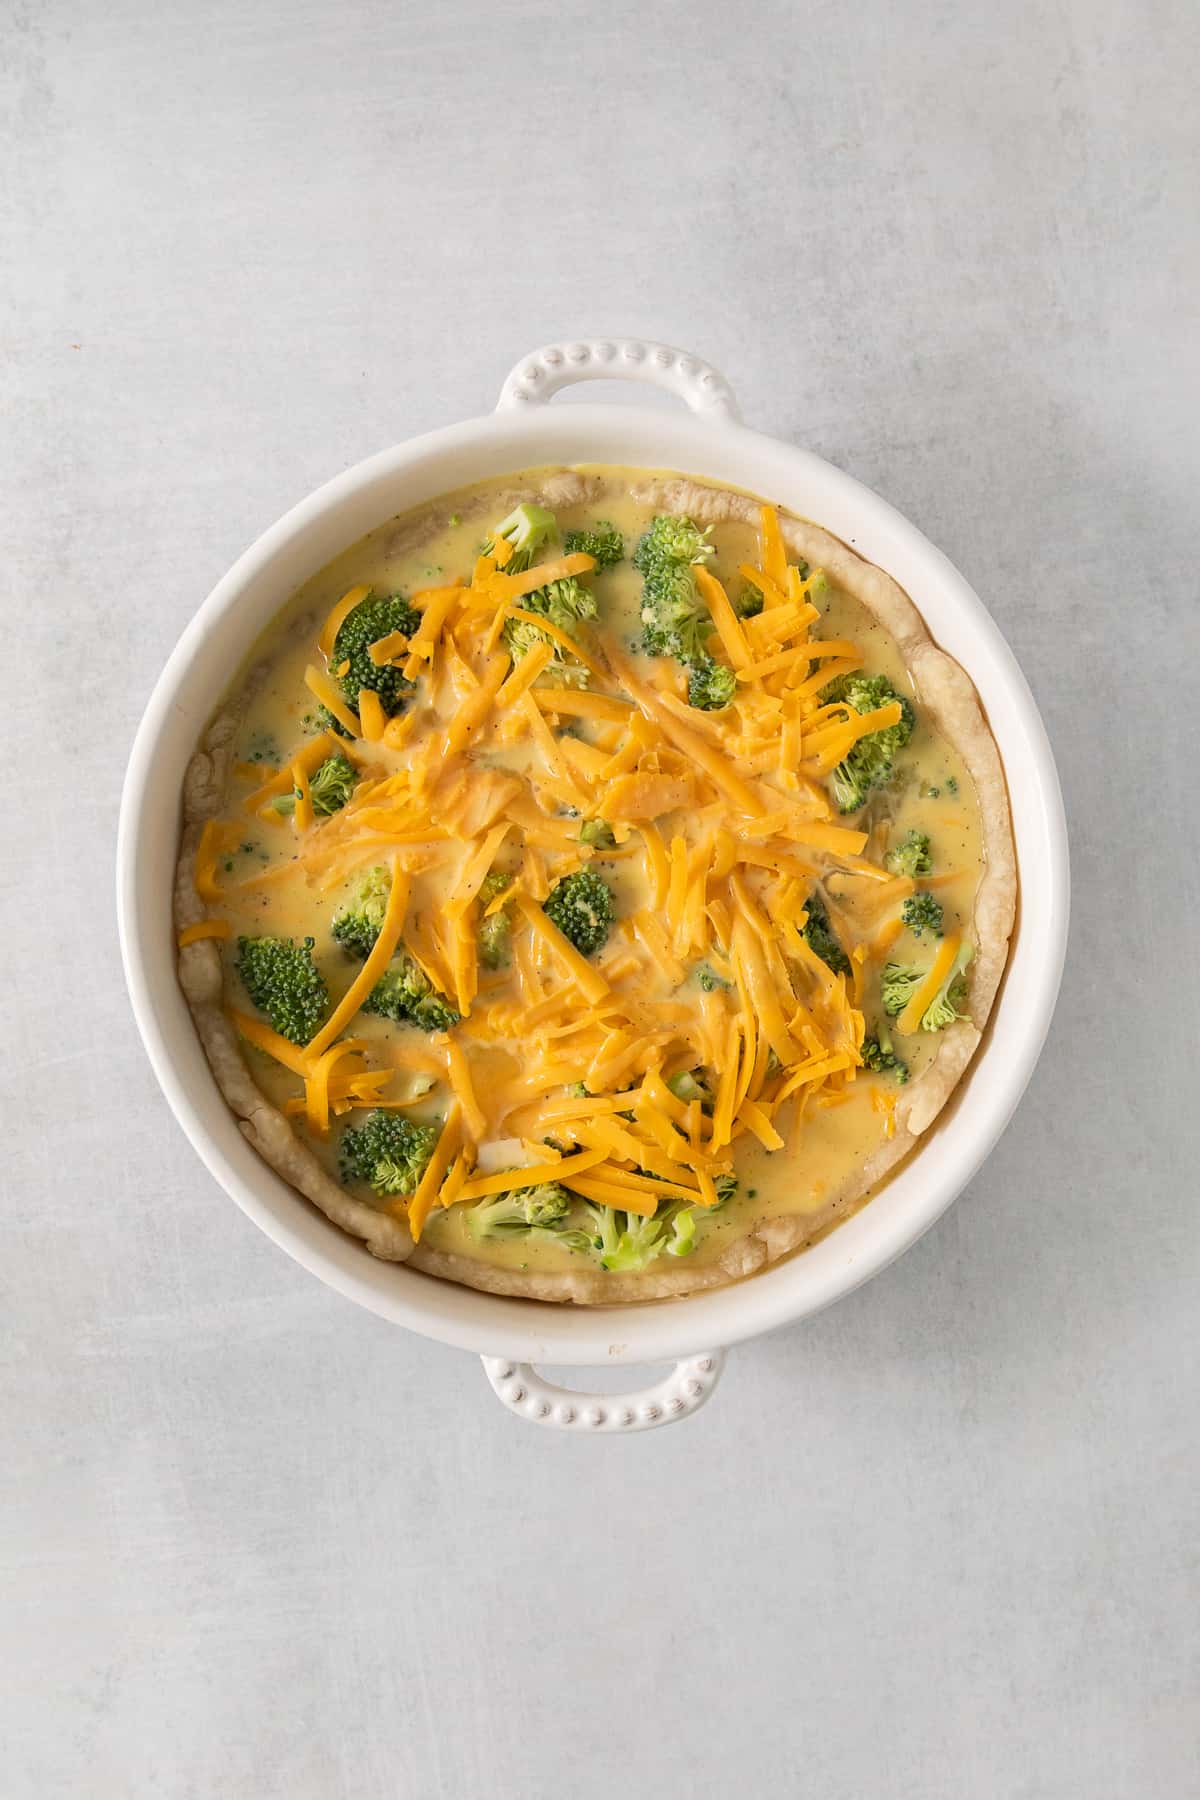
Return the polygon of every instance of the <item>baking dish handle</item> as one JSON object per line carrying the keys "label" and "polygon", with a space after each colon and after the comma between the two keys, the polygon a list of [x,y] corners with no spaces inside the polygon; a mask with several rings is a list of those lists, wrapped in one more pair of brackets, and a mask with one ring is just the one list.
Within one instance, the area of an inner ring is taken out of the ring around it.
{"label": "baking dish handle", "polygon": [[517,410],[546,403],[562,388],[590,380],[627,380],[654,385],[678,396],[695,412],[739,423],[741,414],[729,383],[714,367],[698,357],[668,345],[637,339],[601,339],[544,346],[519,360],[504,382],[496,410]]}
{"label": "baking dish handle", "polygon": [[670,1374],[657,1383],[633,1392],[591,1395],[560,1387],[544,1380],[531,1364],[484,1356],[483,1367],[496,1395],[511,1412],[534,1424],[594,1435],[641,1431],[676,1422],[699,1410],[712,1395],[724,1367],[725,1351],[709,1349],[677,1362]]}

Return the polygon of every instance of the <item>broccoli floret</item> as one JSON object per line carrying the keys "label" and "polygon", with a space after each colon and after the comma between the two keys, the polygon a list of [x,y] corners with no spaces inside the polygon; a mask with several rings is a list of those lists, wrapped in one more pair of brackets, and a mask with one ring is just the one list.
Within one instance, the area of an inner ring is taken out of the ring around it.
{"label": "broccoli floret", "polygon": [[588,686],[589,673],[586,666],[570,657],[560,644],[527,620],[509,620],[504,629],[504,643],[515,662],[541,642],[550,643],[553,658],[546,666],[538,680],[548,685],[581,688]]}
{"label": "broccoli floret", "polygon": [[394,1111],[372,1111],[361,1128],[349,1128],[343,1134],[340,1146],[340,1166],[343,1181],[363,1181],[381,1195],[406,1195],[414,1192],[438,1140],[439,1128],[435,1125],[419,1124]]}
{"label": "broccoli floret", "polygon": [[712,1096],[708,1088],[698,1079],[694,1071],[682,1071],[669,1078],[666,1085],[675,1097],[685,1104],[697,1099],[703,1103],[712,1101]]}
{"label": "broccoli floret", "polygon": [[967,992],[966,971],[973,957],[973,946],[964,941],[946,978],[921,1020],[921,1029],[930,1032],[938,1031],[958,1019],[968,1017],[966,1010]]}
{"label": "broccoli floret", "polygon": [[[747,581],[733,603],[735,612],[739,618],[755,617],[764,610],[764,595],[757,585],[751,581]],[[810,573],[809,565],[802,559],[795,565],[801,581],[806,581]],[[823,578],[813,583],[814,589],[825,586]]]}
{"label": "broccoli floret", "polygon": [[569,1085],[566,1090],[567,1096],[574,1098],[588,1098],[588,1090],[584,1081],[580,1080]]}
{"label": "broccoli floret", "polygon": [[695,1247],[696,1209],[679,1204],[659,1208],[652,1218],[588,1202],[585,1208],[595,1227],[591,1245],[599,1251],[602,1267],[611,1272],[631,1272],[641,1270],[663,1253],[680,1256],[690,1253]]}
{"label": "broccoli floret", "polygon": [[[459,1023],[459,1015],[433,987],[413,956],[400,944],[386,970],[365,1001],[363,1009],[399,1023],[409,1022],[426,1031],[441,1031]],[[373,868],[365,878],[354,902],[334,916],[331,929],[334,938],[347,954],[364,961],[374,948],[385,915],[390,889],[390,876],[384,867]]]}
{"label": "broccoli floret", "polygon": [[611,849],[615,847],[616,841],[612,826],[608,821],[597,818],[584,821],[580,829],[579,838],[581,843],[589,845],[597,849]]}
{"label": "broccoli floret", "polygon": [[850,961],[833,930],[825,906],[817,895],[812,894],[806,902],[807,921],[804,930],[804,937],[815,954],[836,974],[851,975]]}
{"label": "broccoli floret", "polygon": [[895,1017],[903,1010],[914,992],[924,978],[926,971],[914,966],[889,962],[884,966],[881,976],[881,997],[884,1010],[888,1016]]}
{"label": "broccoli floret", "polygon": [[[390,717],[402,711],[415,689],[415,683],[405,679],[398,669],[389,664],[378,667],[370,658],[369,645],[394,632],[402,632],[411,637],[420,625],[420,615],[399,593],[387,597],[368,594],[344,619],[337,632],[329,660],[346,701],[352,707],[357,707],[359,689],[368,688],[377,692],[385,713]],[[342,676],[335,674],[346,661],[350,666]]]}
{"label": "broccoli floret", "polygon": [[358,779],[357,771],[352,763],[339,752],[322,762],[310,778],[310,793],[314,813],[327,816],[342,808],[350,798]]}
{"label": "broccoli floret", "polygon": [[551,1182],[509,1191],[487,1201],[478,1202],[469,1209],[466,1216],[468,1230],[477,1240],[485,1237],[529,1232],[531,1228],[554,1229],[562,1226],[566,1219],[571,1196],[560,1184]]}
{"label": "broccoli floret", "polygon": [[695,978],[701,989],[707,992],[729,987],[729,983],[716,974],[709,963],[702,962],[697,964],[693,972]]}
{"label": "broccoli floret", "polygon": [[[344,755],[338,752],[321,763],[311,776],[309,784],[311,801],[314,813],[320,816],[329,816],[344,806],[350,798],[358,779],[357,770]],[[300,794],[298,788],[288,793],[277,797],[271,803],[274,810],[285,816],[293,813]]]}
{"label": "broccoli floret", "polygon": [[[921,1030],[937,1031],[959,1018],[967,1016],[964,1010],[967,996],[966,970],[973,956],[973,947],[965,941],[960,947],[953,964],[944,982],[920,1020]],[[881,994],[885,1013],[894,1017],[902,1011],[927,974],[929,970],[889,962],[884,967],[881,978]]]}
{"label": "broccoli floret", "polygon": [[564,549],[566,553],[585,553],[593,557],[598,568],[612,567],[624,558],[624,543],[620,531],[608,521],[596,521],[592,527],[567,531],[564,535]]}
{"label": "broccoli floret", "polygon": [[331,928],[333,937],[347,953],[364,961],[374,946],[383,922],[390,889],[390,877],[385,867],[374,867],[364,879],[354,903],[335,914]]}
{"label": "broccoli floret", "polygon": [[467,1210],[466,1219],[468,1231],[478,1241],[491,1236],[510,1237],[518,1235],[553,1243],[573,1251],[591,1251],[594,1241],[588,1232],[567,1227],[571,1195],[558,1184],[552,1182],[533,1187],[526,1187],[503,1194],[490,1201],[478,1202]]}
{"label": "broccoli floret", "polygon": [[595,1226],[595,1248],[599,1250],[602,1267],[611,1272],[628,1272],[643,1269],[665,1249],[665,1222],[661,1214],[649,1218],[589,1202],[586,1209]]}
{"label": "broccoli floret", "polygon": [[886,677],[856,674],[838,678],[822,692],[826,702],[842,702],[864,716],[895,700],[901,704],[901,718],[896,724],[860,738],[842,762],[834,769],[832,778],[835,797],[842,814],[853,812],[863,805],[870,792],[890,779],[897,752],[909,742],[915,721],[914,711],[907,698],[898,693]]}
{"label": "broccoli floret", "polygon": [[512,554],[504,566],[507,573],[520,573],[528,569],[546,544],[554,537],[557,528],[554,514],[544,507],[528,502],[519,505],[497,525],[482,547],[483,555],[492,555],[497,537],[506,539],[512,548]]}
{"label": "broccoli floret", "polygon": [[594,593],[582,584],[578,577],[568,576],[554,581],[524,597],[521,603],[523,610],[535,612],[569,635],[579,623],[593,620],[597,614],[597,603]]}
{"label": "broccoli floret", "polygon": [[695,1235],[697,1215],[697,1209],[690,1207],[681,1207],[670,1219],[671,1235],[665,1247],[667,1254],[680,1257],[690,1254],[696,1247]]}
{"label": "broccoli floret", "polygon": [[900,842],[887,852],[885,860],[887,868],[893,875],[914,878],[929,875],[932,871],[932,860],[930,852],[930,839],[928,835],[911,829]]}
{"label": "broccoli floret", "polygon": [[655,579],[653,593],[648,580],[643,590],[642,623],[642,648],[647,655],[672,657],[685,665],[701,662],[708,656],[707,644],[712,632],[711,616],[699,601],[694,581],[687,568],[668,570]]}
{"label": "broccoli floret", "polygon": [[511,933],[511,919],[505,908],[482,919],[478,931],[478,955],[487,968],[496,970],[508,966]]}
{"label": "broccoli floret", "polygon": [[715,548],[707,541],[707,535],[687,517],[657,516],[639,543],[632,561],[644,578],[641,611],[643,648],[649,655],[668,655],[688,664],[703,662],[707,657],[706,641],[713,629],[711,618],[698,590],[692,569],[712,556]]}
{"label": "broccoli floret", "polygon": [[323,704],[318,704],[311,714],[305,715],[304,724],[306,730],[313,734],[321,732],[348,740],[352,734]]}
{"label": "broccoli floret", "polygon": [[690,705],[700,710],[713,711],[722,709],[730,704],[736,691],[737,683],[732,669],[706,656],[691,666],[688,681],[688,700]]}
{"label": "broccoli floret", "polygon": [[906,1083],[909,1078],[908,1066],[894,1052],[890,1033],[881,1025],[876,1034],[865,1037],[861,1047],[862,1064],[873,1072],[891,1074],[899,1085]]}
{"label": "broccoli floret", "polygon": [[657,515],[640,541],[633,557],[634,565],[644,575],[665,564],[686,566],[706,561],[715,553],[715,548],[708,540],[708,534],[685,515]]}
{"label": "broccoli floret", "polygon": [[[511,931],[511,915],[509,907],[501,907],[490,915],[481,917],[477,935],[478,953],[486,967],[497,970],[508,963]],[[493,900],[511,886],[513,875],[494,869],[484,878],[477,897],[482,915]]]}
{"label": "broccoli floret", "polygon": [[943,910],[942,904],[930,892],[917,892],[905,899],[901,907],[901,916],[904,923],[918,939],[927,931],[936,936],[942,936]]}
{"label": "broccoli floret", "polygon": [[[569,637],[577,636],[580,623],[596,618],[597,604],[594,595],[575,577],[564,577],[523,597],[520,602],[521,609],[544,618]],[[504,642],[516,661],[541,641],[550,645],[554,659],[543,672],[542,679],[572,686],[587,686],[588,669],[569,655],[558,641],[526,619],[510,619],[504,629]]]}
{"label": "broccoli floret", "polygon": [[301,942],[270,936],[241,936],[238,940],[237,970],[252,1003],[265,1014],[273,1030],[297,1045],[305,1045],[312,1038],[328,1011],[328,990],[324,979],[313,960],[314,941],[310,936]]}
{"label": "broccoli floret", "polygon": [[460,1016],[443,996],[436,991],[415,959],[401,946],[364,1003],[362,1010],[391,1019],[395,1023],[410,1023],[423,1030],[434,1032],[447,1030],[460,1022]]}
{"label": "broccoli floret", "polygon": [[553,923],[583,955],[592,955],[603,947],[615,916],[614,896],[607,883],[591,869],[584,869],[567,876],[556,885],[544,903],[543,909]]}
{"label": "broccoli floret", "polygon": [[652,1219],[587,1202],[586,1210],[593,1222],[594,1234],[590,1240],[591,1248],[601,1251],[602,1266],[611,1271],[641,1269],[663,1252],[677,1256],[686,1255],[696,1247],[695,1234],[697,1223],[725,1207],[736,1196],[738,1181],[731,1173],[715,1179],[717,1199],[715,1206],[700,1210],[680,1201],[659,1207]]}

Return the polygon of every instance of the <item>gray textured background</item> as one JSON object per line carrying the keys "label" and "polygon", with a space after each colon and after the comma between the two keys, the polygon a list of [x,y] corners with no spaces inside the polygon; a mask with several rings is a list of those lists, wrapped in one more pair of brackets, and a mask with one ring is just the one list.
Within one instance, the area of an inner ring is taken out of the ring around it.
{"label": "gray textured background", "polygon": [[[542,3],[404,5],[3,0],[0,66],[0,572],[7,624],[4,819],[3,1598],[0,1789],[8,1796],[385,1797],[815,1796],[817,1800],[1197,1796],[1198,1695],[1195,791],[1199,15],[1186,1],[642,6],[566,11]],[[293,1268],[215,1189],[167,1115],[129,1021],[114,941],[111,858],[122,767],[141,706],[184,621],[239,551],[298,496],[372,449],[487,407],[512,361],[546,339],[595,331],[655,335],[705,353],[730,375],[753,424],[810,446],[884,492],[950,553],[986,597],[1027,670],[1056,744],[1072,826],[1076,894],[1070,963],[1050,1046],[1015,1123],[963,1200],[900,1265],[820,1319],[738,1352],[715,1404],[687,1427],[623,1442],[573,1442],[521,1427],[493,1402],[472,1359],[387,1328]]]}

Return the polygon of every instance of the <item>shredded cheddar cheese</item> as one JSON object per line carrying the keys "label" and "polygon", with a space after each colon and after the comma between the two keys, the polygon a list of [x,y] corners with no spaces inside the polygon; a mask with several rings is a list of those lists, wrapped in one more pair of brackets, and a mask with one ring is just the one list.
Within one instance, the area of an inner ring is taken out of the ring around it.
{"label": "shredded cheddar cheese", "polygon": [[949,934],[942,940],[937,953],[925,977],[913,993],[897,1020],[898,1030],[910,1035],[918,1030],[924,1016],[950,972],[961,945],[961,938]]}
{"label": "shredded cheddar cheese", "polygon": [[409,890],[409,877],[400,867],[398,858],[393,858],[387,907],[377,940],[351,985],[308,1046],[309,1061],[313,1060],[329,1046],[356,1014],[389,963],[399,941],[404,922]]}
{"label": "shredded cheddar cheese", "polygon": [[356,738],[362,735],[361,725],[358,717],[346,704],[338,688],[330,676],[312,664],[305,671],[304,680],[309,689],[326,708],[330,714]]}
{"label": "shredded cheddar cheese", "polygon": [[338,631],[348,616],[370,593],[369,587],[359,585],[351,588],[341,597],[326,619],[318,638],[318,647],[324,656],[329,657],[332,653]]}
{"label": "shredded cheddar cheese", "polygon": [[[850,1119],[882,1141],[895,1133],[895,1093],[868,1075],[887,1065],[863,1041],[879,1030],[879,965],[906,931],[902,905],[918,888],[943,888],[954,920],[961,876],[939,867],[923,880],[895,873],[890,805],[841,817],[832,773],[865,738],[901,720],[896,699],[860,714],[830,683],[865,667],[853,614],[820,607],[823,575],[790,562],[777,510],[763,505],[755,527],[717,548],[717,563],[762,593],[757,613],[701,559],[691,567],[696,653],[719,664],[725,689],[711,712],[690,703],[687,666],[630,650],[631,633],[563,610],[569,630],[523,601],[558,580],[625,581],[582,552],[546,555],[524,570],[505,536],[453,548],[424,572],[445,582],[413,594],[419,622],[367,646],[381,680],[348,704],[333,649],[340,629],[371,588],[349,586],[292,665],[337,725],[284,749],[293,729],[231,747],[238,783],[230,817],[205,823],[195,853],[195,894],[221,912],[179,930],[179,947],[265,926],[290,936],[306,905],[346,906],[372,868],[387,871],[387,893],[354,962],[324,935],[313,952],[333,999],[308,1045],[298,1046],[238,1007],[227,1014],[243,1042],[273,1060],[283,1108],[327,1158],[340,1125],[369,1110],[438,1127],[415,1192],[385,1201],[414,1237],[462,1247],[465,1210],[543,1184],[566,1189],[577,1221],[590,1203],[636,1222],[718,1211],[737,1172]],[[616,917],[586,955],[556,922],[554,890],[574,877],[607,884]],[[954,962],[962,932],[949,928],[896,1024],[911,1037]],[[335,753],[355,766],[332,814],[313,806],[313,775]],[[248,826],[268,847],[229,883],[217,871]],[[419,1024],[378,1009],[417,1004],[403,985],[409,974],[427,1012]],[[509,620],[537,627],[523,655],[509,649]],[[389,718],[396,676],[416,685]],[[292,792],[291,830],[273,802]]]}
{"label": "shredded cheddar cheese", "polygon": [[205,939],[224,940],[232,935],[232,927],[227,921],[216,918],[208,918],[186,926],[178,934],[177,943],[180,948]]}

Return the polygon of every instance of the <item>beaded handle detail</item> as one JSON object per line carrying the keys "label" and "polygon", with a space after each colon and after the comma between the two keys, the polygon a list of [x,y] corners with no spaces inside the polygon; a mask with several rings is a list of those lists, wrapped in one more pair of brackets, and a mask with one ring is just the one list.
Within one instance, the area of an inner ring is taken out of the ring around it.
{"label": "beaded handle detail", "polygon": [[725,1351],[712,1349],[679,1361],[669,1375],[655,1384],[624,1394],[587,1395],[546,1382],[531,1364],[484,1356],[481,1360],[490,1384],[506,1408],[532,1424],[596,1435],[647,1430],[678,1421],[697,1411],[713,1394],[724,1365]]}
{"label": "beaded handle detail", "polygon": [[729,383],[713,366],[691,353],[663,344],[637,339],[599,339],[544,346],[519,360],[502,385],[496,410],[518,410],[547,403],[562,388],[590,380],[627,380],[653,385],[676,395],[698,414],[711,414],[734,423],[740,422],[741,414]]}

